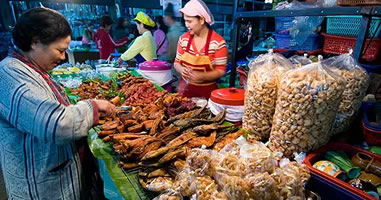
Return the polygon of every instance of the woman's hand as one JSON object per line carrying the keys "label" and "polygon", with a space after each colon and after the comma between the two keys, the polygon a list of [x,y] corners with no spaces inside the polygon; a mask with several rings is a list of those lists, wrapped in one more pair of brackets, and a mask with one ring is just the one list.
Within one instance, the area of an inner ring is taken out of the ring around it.
{"label": "woman's hand", "polygon": [[123,60],[120,58],[118,58],[117,62],[120,66],[121,65],[123,64]]}
{"label": "woman's hand", "polygon": [[187,77],[190,82],[196,83],[200,83],[205,82],[205,74],[207,73],[193,70],[189,70],[187,74]]}
{"label": "woman's hand", "polygon": [[98,107],[98,108],[100,112],[104,112],[106,115],[110,117],[115,115],[116,114],[116,110],[115,105],[114,105],[111,103],[105,100],[98,100],[94,99],[93,101],[95,102]]}

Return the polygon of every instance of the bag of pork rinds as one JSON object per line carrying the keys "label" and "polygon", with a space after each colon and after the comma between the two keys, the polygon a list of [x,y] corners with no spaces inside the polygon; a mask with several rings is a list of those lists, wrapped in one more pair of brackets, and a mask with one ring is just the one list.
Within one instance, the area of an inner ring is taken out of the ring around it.
{"label": "bag of pork rinds", "polygon": [[303,152],[309,152],[315,150],[328,142],[331,136],[331,130],[335,117],[345,86],[345,80],[341,77],[329,69],[322,61],[322,57],[320,56],[320,61],[315,63],[291,70],[284,74],[281,79],[276,108],[274,116],[269,146],[271,150],[282,153],[290,159],[294,152],[298,153]]}
{"label": "bag of pork rinds", "polygon": [[350,50],[348,54],[338,55],[340,56],[331,57],[323,62],[333,71],[344,78],[346,82],[345,89],[342,96],[336,116],[332,131],[334,135],[345,131],[349,128],[355,117],[361,105],[362,99],[365,97],[367,89],[369,85],[369,77],[366,71],[360,65],[352,56],[352,50]]}
{"label": "bag of pork rinds", "polygon": [[247,80],[247,85],[245,93],[245,99],[243,121],[243,128],[248,131],[248,140],[261,140],[269,138],[271,130],[277,97],[279,80],[282,74],[293,68],[292,64],[287,59],[281,55],[273,52],[269,49],[269,53],[260,56],[249,63],[250,69]]}

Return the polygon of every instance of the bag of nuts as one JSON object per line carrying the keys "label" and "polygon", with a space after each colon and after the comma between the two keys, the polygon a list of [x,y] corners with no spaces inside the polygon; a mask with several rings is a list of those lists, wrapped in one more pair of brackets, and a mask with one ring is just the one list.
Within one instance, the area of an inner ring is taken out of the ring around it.
{"label": "bag of nuts", "polygon": [[248,140],[259,140],[268,139],[270,135],[277,97],[277,93],[279,82],[281,75],[292,68],[292,65],[286,58],[279,54],[274,53],[270,49],[268,54],[261,55],[256,59],[250,62],[249,65],[250,69],[247,80],[247,85],[245,93],[245,99],[243,121],[243,127],[248,133]]}
{"label": "bag of nuts", "polygon": [[330,69],[344,78],[346,82],[345,90],[344,90],[338,110],[336,114],[335,120],[332,131],[334,135],[345,131],[349,128],[355,117],[361,105],[362,100],[366,94],[367,89],[369,84],[369,77],[365,69],[362,68],[358,63],[351,55],[353,51],[351,49],[348,54],[345,54],[327,59],[323,63],[330,67]]}
{"label": "bag of nuts", "polygon": [[307,153],[316,149],[325,144],[329,141],[331,134],[331,128],[333,124],[340,100],[345,87],[345,80],[341,77],[330,70],[321,61],[323,57],[319,56],[319,61],[315,63],[291,70],[284,74],[281,79],[276,108],[270,139],[269,148],[274,151],[283,153],[286,157],[290,158],[294,152],[298,153],[303,152]]}

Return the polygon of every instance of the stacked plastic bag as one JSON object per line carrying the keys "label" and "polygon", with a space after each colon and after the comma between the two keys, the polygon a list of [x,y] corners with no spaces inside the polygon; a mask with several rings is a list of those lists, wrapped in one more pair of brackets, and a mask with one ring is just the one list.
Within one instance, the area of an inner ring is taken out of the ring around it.
{"label": "stacked plastic bag", "polygon": [[[175,196],[179,198],[184,197],[191,197],[191,199],[205,200],[214,199],[229,199],[233,200],[244,199],[272,200],[281,199],[304,199],[304,190],[303,185],[309,178],[309,172],[305,165],[295,162],[291,162],[286,159],[279,162],[280,158],[275,155],[261,142],[248,143],[242,136],[218,152],[213,150],[199,149],[193,149],[190,156],[187,159],[187,163],[181,172],[178,174],[177,187],[169,192],[173,195],[176,190]],[[164,194],[156,199],[165,199],[164,196],[169,194]]]}

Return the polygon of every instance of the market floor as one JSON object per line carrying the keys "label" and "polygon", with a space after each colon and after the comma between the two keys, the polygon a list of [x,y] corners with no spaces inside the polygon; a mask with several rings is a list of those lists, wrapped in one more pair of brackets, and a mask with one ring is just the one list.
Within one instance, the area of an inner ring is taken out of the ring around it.
{"label": "market floor", "polygon": [[0,200],[6,200],[7,198],[5,187],[3,179],[2,171],[0,171]]}

